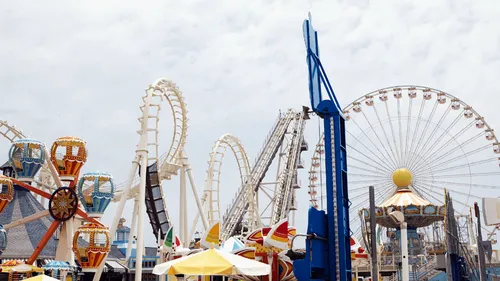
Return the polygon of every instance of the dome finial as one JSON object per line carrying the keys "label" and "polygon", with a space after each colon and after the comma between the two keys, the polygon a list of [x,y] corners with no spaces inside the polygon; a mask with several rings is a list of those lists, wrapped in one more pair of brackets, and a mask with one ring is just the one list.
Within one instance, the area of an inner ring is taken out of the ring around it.
{"label": "dome finial", "polygon": [[412,178],[412,174],[408,169],[404,168],[398,168],[392,175],[392,179],[394,184],[398,187],[407,187],[411,184]]}

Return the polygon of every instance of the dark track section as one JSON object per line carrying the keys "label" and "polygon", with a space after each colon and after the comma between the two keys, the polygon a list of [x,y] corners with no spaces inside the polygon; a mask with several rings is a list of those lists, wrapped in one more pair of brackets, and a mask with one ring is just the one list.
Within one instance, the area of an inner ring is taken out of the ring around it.
{"label": "dark track section", "polygon": [[[157,240],[160,239],[164,239],[166,233],[170,225],[166,211],[166,207],[161,188],[157,165],[157,161],[155,163],[147,167],[146,188],[145,197],[146,211],[148,215],[153,232]],[[160,233],[157,232],[160,230]]]}

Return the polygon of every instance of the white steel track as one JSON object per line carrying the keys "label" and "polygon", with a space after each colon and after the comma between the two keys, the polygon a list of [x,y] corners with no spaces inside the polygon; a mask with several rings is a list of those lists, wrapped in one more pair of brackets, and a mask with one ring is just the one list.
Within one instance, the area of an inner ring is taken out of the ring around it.
{"label": "white steel track", "polygon": [[[243,234],[263,225],[262,218],[258,204],[258,198],[249,198],[249,192],[244,188],[240,188],[237,192],[234,200],[223,216],[221,230],[221,238],[224,240],[236,234]],[[262,181],[282,145],[286,135],[293,124],[292,122],[299,119],[302,121],[301,114],[289,109],[286,113],[280,115],[272,128],[270,133],[266,139],[263,148],[259,154],[250,174],[250,185],[254,190],[253,195],[258,196]],[[284,185],[281,191],[275,193],[271,199],[271,204],[278,198],[283,198],[280,205],[289,204],[286,207],[277,209],[277,212],[286,212],[286,214],[279,214],[278,217],[287,216],[290,209],[290,201],[293,200],[293,191],[287,190],[286,185],[291,186],[296,173],[292,171],[293,167],[289,167],[292,168],[287,172],[283,172],[279,178],[283,181]],[[293,151],[296,149],[292,146],[301,146],[302,136],[303,129],[300,129],[296,134],[299,141],[294,143],[294,137],[288,148]],[[251,216],[248,210],[252,209],[257,211],[257,221]],[[291,152],[289,161],[296,162],[298,156],[293,156]],[[255,202],[255,208],[250,208],[250,202]],[[303,124],[301,123],[296,129],[302,128]]]}
{"label": "white steel track", "polygon": [[[230,134],[224,134],[217,140],[212,149],[208,163],[207,173],[204,190],[201,200],[204,209],[210,226],[214,221],[221,220],[220,203],[220,182],[223,159],[229,147],[237,163],[239,172],[241,186],[241,190],[247,194],[247,198],[251,198],[248,202],[248,213],[251,221],[257,222],[257,207],[254,198],[254,189],[248,180],[250,175],[250,166],[247,155],[243,146],[238,138]],[[192,237],[199,219],[199,214],[197,214],[193,222],[190,237]]]}
{"label": "white steel track", "polygon": [[[153,125],[148,127],[149,135],[153,139],[148,139],[149,154],[153,155],[148,163],[155,161],[160,164],[159,167],[161,179],[170,179],[172,175],[176,175],[182,164],[182,152],[187,139],[188,120],[187,113],[187,107],[182,94],[174,82],[162,78],[155,81],[152,86],[155,90],[152,108],[152,112],[148,115],[148,121],[151,120]],[[172,140],[168,151],[159,157],[159,148],[158,133],[160,129],[160,115],[161,103],[165,99],[169,105],[173,119],[173,131]],[[139,188],[139,183],[140,177],[136,175],[133,181],[133,187],[129,194],[128,199],[133,199],[137,195]],[[114,198],[114,202],[119,201],[126,182],[117,184],[117,190]]]}
{"label": "white steel track", "polygon": [[[187,110],[181,93],[175,84],[164,78],[156,80],[146,91],[146,95],[142,97],[144,103],[140,108],[142,116],[138,118],[141,128],[138,132],[140,140],[129,176],[129,180],[119,185],[114,200],[119,202],[115,218],[110,230],[110,236],[114,237],[127,200],[136,198],[134,209],[138,211],[132,216],[138,216],[137,225],[137,237],[136,280],[141,280],[143,247],[144,241],[142,216],[145,211],[148,215],[154,232],[158,240],[163,238],[170,222],[162,186],[162,179],[170,179],[172,175],[176,175],[178,170],[183,166],[185,159],[183,151],[187,136]],[[174,122],[174,132],[169,151],[161,156],[159,154],[159,139],[161,103],[166,99],[170,107]],[[102,273],[103,263],[94,275],[94,280],[98,281]],[[157,171],[157,175],[152,171],[147,172],[148,167],[152,168]],[[140,166],[140,177],[136,172]],[[148,184],[146,177],[150,179]]]}
{"label": "white steel track", "polygon": [[291,208],[294,194],[294,183],[297,179],[297,170],[300,157],[302,142],[303,144],[303,137],[305,126],[305,121],[301,114],[297,114],[292,133],[291,143],[286,153],[286,162],[278,185],[275,194],[275,200],[273,207],[271,218],[271,226],[277,223],[282,219],[287,218]]}
{"label": "white steel track", "polygon": [[[34,181],[39,189],[46,191],[46,190],[53,191],[56,189],[54,180],[52,179],[52,175],[50,171],[47,162],[42,165],[42,167],[38,175],[38,178],[35,178]],[[9,125],[7,121],[0,120],[0,134],[10,142],[14,142],[16,140],[23,139],[28,138],[23,132],[12,125]],[[35,195],[36,198],[39,199],[42,205],[45,206],[45,198],[39,195]]]}

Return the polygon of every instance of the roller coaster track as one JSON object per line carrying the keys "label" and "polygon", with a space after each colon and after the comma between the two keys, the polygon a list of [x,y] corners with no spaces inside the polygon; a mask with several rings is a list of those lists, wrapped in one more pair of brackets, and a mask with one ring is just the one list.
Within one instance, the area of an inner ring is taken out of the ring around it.
{"label": "roller coaster track", "polygon": [[[0,120],[0,135],[7,139],[11,143],[17,140],[27,138],[27,137],[23,132],[12,125],[8,124],[8,122]],[[53,191],[55,190],[54,185],[50,171],[48,167],[47,163],[44,163],[40,171],[38,178],[34,180],[38,187],[42,189],[48,189]],[[44,204],[45,199],[40,196],[42,204]]]}
{"label": "roller coaster track", "polygon": [[[249,178],[250,182],[240,187],[237,192],[232,204],[226,211],[222,221],[221,234],[221,238],[224,240],[236,234],[242,234],[243,230],[242,222],[248,214],[248,210],[257,210],[257,206],[250,208],[250,202],[255,202],[253,198],[249,198],[248,186],[254,189],[254,194],[258,191],[259,187],[267,172],[280,147],[283,143],[286,134],[291,123],[299,117],[300,120],[302,116],[291,109],[284,114],[280,114],[270,133],[264,143],[264,147],[258,155],[256,162],[251,170]],[[257,216],[257,222],[249,221],[249,228],[252,228],[252,225],[261,226],[260,216]],[[252,229],[247,229],[251,231]]]}
{"label": "roller coaster track", "polygon": [[5,121],[0,120],[0,135],[1,135],[11,142],[13,142],[16,140],[26,138],[26,136],[21,132],[23,131],[19,130],[14,126],[10,125]]}
{"label": "roller coaster track", "polygon": [[282,219],[287,217],[293,205],[291,201],[294,201],[294,187],[299,187],[297,184],[297,170],[300,159],[300,154],[303,150],[302,144],[304,141],[303,137],[305,125],[305,121],[301,114],[296,116],[296,121],[294,124],[291,141],[291,145],[289,145],[286,156],[287,161],[275,193],[275,199],[271,219],[271,226],[277,223]]}
{"label": "roller coaster track", "polygon": [[[146,209],[154,235],[158,239],[159,235],[158,230],[160,230],[160,237],[163,238],[170,225],[170,219],[168,214],[162,187],[162,180],[169,180],[174,174],[175,176],[182,165],[182,153],[187,137],[187,109],[182,95],[175,83],[163,78],[156,80],[151,86],[154,90],[147,116],[147,120],[143,120],[142,114],[138,119],[141,123],[146,122],[148,134],[148,164],[146,182]],[[159,154],[159,137],[161,104],[165,99],[170,107],[174,122],[172,139],[169,150],[161,156]],[[129,193],[127,199],[133,199],[139,194],[139,188],[140,176],[137,174],[133,181],[132,188]],[[117,185],[117,191],[114,198],[115,202],[120,200],[126,181]],[[145,108],[147,96],[143,96],[143,104],[140,108],[142,112]]]}
{"label": "roller coaster track", "polygon": [[[224,134],[217,140],[212,149],[208,163],[209,165],[205,182],[204,192],[200,200],[208,219],[208,222],[211,226],[215,221],[220,220],[220,181],[223,159],[228,148],[230,149],[236,160],[238,166],[242,192],[247,192],[247,198],[251,198],[248,205],[248,211],[251,221],[257,222],[256,204],[253,198],[255,198],[253,188],[248,180],[250,173],[250,166],[247,155],[243,146],[238,138],[230,134]],[[190,234],[191,239],[192,237],[199,219],[199,213],[197,213],[193,222]]]}

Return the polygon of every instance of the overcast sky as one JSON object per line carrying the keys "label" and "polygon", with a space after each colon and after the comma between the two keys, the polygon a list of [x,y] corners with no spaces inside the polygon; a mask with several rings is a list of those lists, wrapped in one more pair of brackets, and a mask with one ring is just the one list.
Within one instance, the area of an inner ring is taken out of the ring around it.
{"label": "overcast sky", "polygon": [[[314,26],[319,32],[322,59],[341,104],[346,105],[358,97],[376,89],[399,84],[414,84],[437,88],[459,97],[479,111],[493,128],[500,128],[498,105],[500,58],[500,5],[498,1],[432,0],[407,1],[395,0],[374,1],[240,0],[124,1],[5,1],[0,7],[0,119],[16,125],[28,135],[49,145],[59,136],[72,135],[84,138],[88,142],[89,160],[82,171],[106,171],[114,175],[116,182],[124,181],[130,168],[137,142],[139,108],[144,89],[161,76],[173,80],[183,92],[189,110],[190,126],[186,150],[189,156],[198,190],[202,189],[209,152],[216,139],[225,132],[239,137],[246,148],[250,158],[254,159],[279,111],[291,108],[299,109],[309,103],[302,24],[311,6]],[[227,156],[222,179],[226,206],[238,185],[234,160]],[[305,170],[301,175],[304,188],[299,191],[299,211],[296,218],[300,233],[305,231],[307,216],[307,174]],[[178,220],[178,178],[164,184],[169,211],[175,224]],[[317,122],[309,121],[307,134],[311,149],[303,155],[308,169],[314,145],[317,141]],[[164,135],[163,152],[169,147],[168,139],[172,130],[166,106],[161,130]],[[116,210],[112,205],[103,220],[109,224]],[[0,149],[7,155],[8,141],[0,141]],[[129,207],[124,215],[130,221],[131,212]],[[150,227],[146,221],[145,230],[151,238]],[[153,245],[152,238],[145,244]],[[192,207],[190,218],[195,214]]]}

